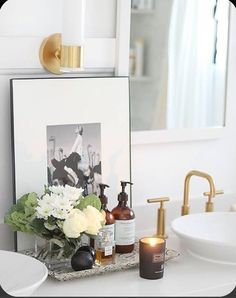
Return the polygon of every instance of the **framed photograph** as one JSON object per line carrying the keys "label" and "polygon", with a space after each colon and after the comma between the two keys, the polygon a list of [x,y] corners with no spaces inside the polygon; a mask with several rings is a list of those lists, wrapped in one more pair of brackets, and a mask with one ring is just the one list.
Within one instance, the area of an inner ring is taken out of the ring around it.
{"label": "framed photograph", "polygon": [[[106,192],[109,202],[108,206],[110,210],[117,205],[117,195],[121,190],[119,181],[130,181],[130,122],[129,99],[129,82],[127,77],[116,77],[76,78],[48,78],[12,79],[11,84],[13,159],[14,181],[14,200],[19,199],[24,193],[35,192],[40,195],[44,193],[44,185],[68,184],[72,186],[83,187],[85,195],[89,193],[99,194],[99,183],[105,183],[110,186]],[[21,233],[17,233],[16,242],[17,250],[29,248],[29,237]],[[131,199],[131,192],[127,189],[129,194]]]}

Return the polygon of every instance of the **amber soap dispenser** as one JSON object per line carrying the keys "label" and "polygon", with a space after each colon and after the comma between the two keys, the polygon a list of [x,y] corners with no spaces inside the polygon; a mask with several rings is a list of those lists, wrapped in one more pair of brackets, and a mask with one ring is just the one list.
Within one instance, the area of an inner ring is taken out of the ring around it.
{"label": "amber soap dispenser", "polygon": [[134,212],[127,204],[128,199],[128,195],[125,191],[125,188],[127,184],[133,185],[132,184],[131,182],[121,181],[121,185],[122,189],[118,196],[118,205],[114,208],[112,209],[112,213],[115,219],[115,241],[116,245],[115,245],[117,254],[118,253],[128,253],[132,252],[134,248],[135,238],[135,216]]}
{"label": "amber soap dispenser", "polygon": [[102,265],[106,265],[111,264],[115,262],[115,248],[114,233],[115,219],[113,215],[108,209],[107,205],[108,203],[108,199],[106,195],[104,193],[105,188],[109,187],[108,185],[100,183],[99,185],[100,189],[100,196],[99,196],[101,203],[101,208],[105,213],[106,222],[105,226],[101,228],[96,238],[95,237],[96,259],[96,263]]}

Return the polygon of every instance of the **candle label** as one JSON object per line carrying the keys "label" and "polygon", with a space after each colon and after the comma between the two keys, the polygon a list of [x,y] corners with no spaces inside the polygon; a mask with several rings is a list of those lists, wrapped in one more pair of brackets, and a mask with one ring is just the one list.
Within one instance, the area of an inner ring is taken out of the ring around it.
{"label": "candle label", "polygon": [[135,240],[135,219],[131,219],[133,220],[116,220],[115,225],[115,235],[116,245],[129,245],[134,244]]}
{"label": "candle label", "polygon": [[164,254],[153,254],[153,257],[152,262],[155,263],[164,262]]}

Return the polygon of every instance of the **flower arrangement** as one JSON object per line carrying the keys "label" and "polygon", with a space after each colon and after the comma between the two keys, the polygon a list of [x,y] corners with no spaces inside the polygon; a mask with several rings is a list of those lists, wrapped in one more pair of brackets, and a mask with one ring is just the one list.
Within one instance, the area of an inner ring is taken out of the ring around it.
{"label": "flower arrangement", "polygon": [[63,253],[68,256],[77,248],[80,243],[82,234],[85,234],[91,237],[95,236],[103,225],[105,224],[105,213],[101,209],[101,203],[99,198],[94,194],[90,194],[84,197],[82,188],[77,188],[67,185],[63,186],[55,186],[45,187],[44,193],[40,198],[35,192],[27,193],[20,198],[15,205],[13,205],[5,216],[4,221],[6,224],[10,225],[13,231],[18,231],[35,235],[45,239],[54,244],[58,247],[63,249]]}

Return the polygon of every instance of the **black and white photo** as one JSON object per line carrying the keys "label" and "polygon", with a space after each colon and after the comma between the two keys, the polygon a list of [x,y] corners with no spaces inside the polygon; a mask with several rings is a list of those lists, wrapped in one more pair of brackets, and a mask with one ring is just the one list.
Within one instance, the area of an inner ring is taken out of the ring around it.
{"label": "black and white photo", "polygon": [[47,126],[47,163],[48,185],[63,185],[68,184],[79,188],[82,187],[85,195],[91,193],[98,194],[99,184],[102,181],[101,176],[102,172],[101,157],[101,123],[87,123],[85,124],[77,124],[57,125]]}

